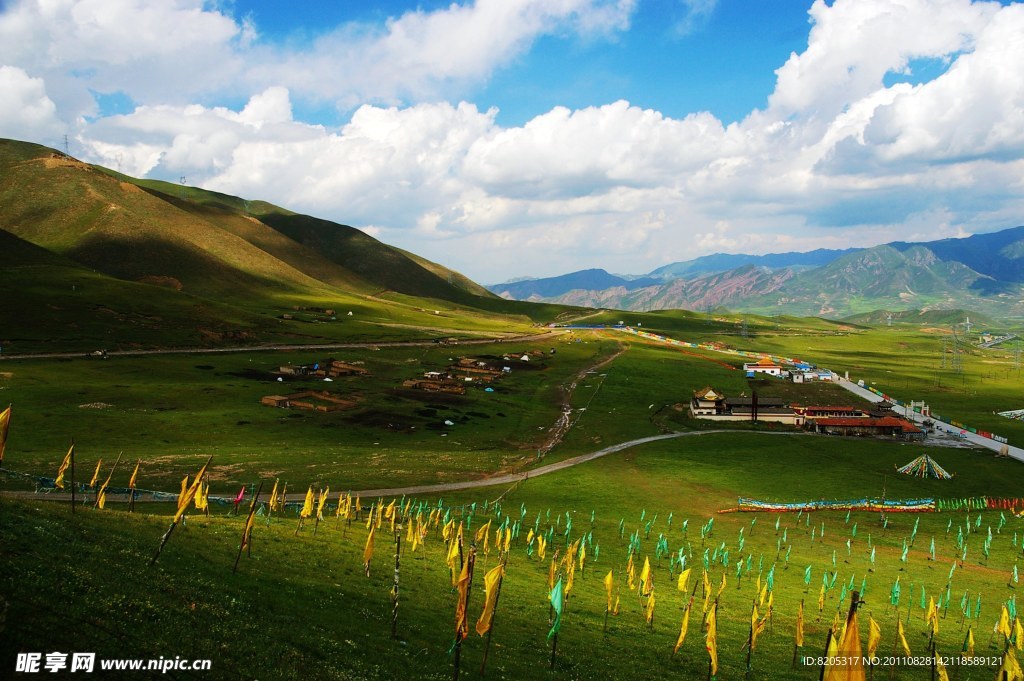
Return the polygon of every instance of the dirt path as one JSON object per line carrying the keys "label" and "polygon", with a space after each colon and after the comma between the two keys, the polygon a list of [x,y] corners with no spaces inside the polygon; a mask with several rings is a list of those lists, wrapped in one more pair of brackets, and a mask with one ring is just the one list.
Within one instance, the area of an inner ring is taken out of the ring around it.
{"label": "dirt path", "polygon": [[[509,485],[570,468],[605,456],[648,443],[672,439],[716,434],[742,432],[746,433],[757,432],[762,435],[783,436],[823,437],[811,433],[787,432],[739,431],[724,429],[678,432],[645,437],[606,447],[597,451],[573,457],[523,472],[498,475],[481,479],[444,483],[387,488],[351,490],[351,494],[369,498],[376,497],[412,496],[443,493],[471,489]],[[69,501],[70,493],[41,493],[25,491],[0,491],[0,497],[11,497],[34,500],[59,501]],[[162,501],[168,504],[174,500],[175,493],[163,493],[164,499],[155,499],[151,494],[139,492],[136,502]],[[287,496],[288,503],[303,501],[306,493],[298,492]],[[123,502],[127,500],[126,495],[107,494],[111,501]],[[216,501],[233,501],[231,497],[210,497]],[[84,494],[83,498],[88,499],[91,505],[92,494]]]}
{"label": "dirt path", "polygon": [[[219,348],[170,348],[143,350],[126,350],[110,351],[106,353],[106,357],[132,357],[156,355],[189,354],[212,354],[275,351],[347,349],[360,348],[428,347],[436,344],[434,339],[427,340],[372,342],[356,342],[319,344],[242,346]],[[548,339],[559,332],[555,330],[547,330],[536,334],[460,339],[452,345],[481,345],[508,342],[524,342]],[[90,353],[76,352],[64,353],[8,354],[0,355],[0,360],[35,359],[60,359],[94,357]]]}
{"label": "dirt path", "polygon": [[576,421],[571,419],[572,411],[572,398],[579,383],[591,372],[595,372],[611,363],[627,350],[627,346],[620,343],[619,348],[615,353],[591,366],[582,369],[567,386],[562,386],[563,398],[561,402],[562,412],[552,429],[549,436],[538,450],[537,457],[543,457],[563,440]]}

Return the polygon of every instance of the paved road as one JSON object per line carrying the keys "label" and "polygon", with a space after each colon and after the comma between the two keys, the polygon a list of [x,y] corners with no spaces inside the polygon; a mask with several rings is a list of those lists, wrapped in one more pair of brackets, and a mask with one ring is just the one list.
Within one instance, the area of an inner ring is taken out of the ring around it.
{"label": "paved road", "polygon": [[[509,485],[576,466],[605,456],[648,443],[686,437],[738,432],[780,436],[818,436],[812,433],[788,432],[741,431],[724,429],[677,432],[641,438],[610,446],[597,451],[572,457],[523,472],[499,475],[486,478],[456,482],[388,488],[352,490],[351,494],[369,498],[378,497],[413,496],[442,493],[479,488]],[[41,493],[25,491],[5,491],[0,495],[34,500],[65,501],[70,500],[70,493]],[[166,492],[164,499],[155,499],[150,495],[140,492],[136,502],[173,501],[174,494]],[[287,495],[287,502],[302,502],[305,497],[305,491]],[[107,493],[111,502],[127,502],[127,495]],[[217,501],[232,501],[225,497],[209,497]],[[80,497],[88,499],[91,505],[93,498],[91,494],[84,494]]]}
{"label": "paved road", "polygon": [[[946,423],[937,420],[932,417],[926,417],[912,410],[907,405],[894,405],[893,411],[916,423],[920,423],[926,420],[931,420],[945,430],[952,433],[959,433],[961,429]],[[864,399],[875,403],[883,401],[882,397],[850,381],[840,378],[836,381],[840,386]],[[968,442],[997,452],[1001,451],[1004,444],[976,434],[966,430],[963,434]],[[1024,462],[1024,449],[1006,444],[1009,456],[1020,461]]]}
{"label": "paved road", "polygon": [[[438,344],[432,340],[372,342],[359,342],[292,345],[267,345],[214,348],[169,348],[145,350],[119,350],[107,352],[107,357],[130,357],[156,355],[187,354],[205,354],[305,350],[322,350],[364,348],[423,347]],[[515,336],[490,337],[463,339],[448,345],[478,345],[507,342],[524,342],[547,339],[560,332],[547,330],[541,333]],[[89,352],[66,352],[62,353],[13,354],[0,355],[0,360],[33,359],[60,359],[93,357]]]}

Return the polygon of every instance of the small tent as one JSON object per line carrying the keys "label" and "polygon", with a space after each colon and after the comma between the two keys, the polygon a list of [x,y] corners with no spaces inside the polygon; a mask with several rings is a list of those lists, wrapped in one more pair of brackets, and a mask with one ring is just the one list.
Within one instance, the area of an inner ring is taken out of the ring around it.
{"label": "small tent", "polygon": [[897,472],[923,478],[933,478],[943,480],[951,479],[953,476],[945,470],[929,456],[926,454],[918,457],[902,467],[898,467]]}

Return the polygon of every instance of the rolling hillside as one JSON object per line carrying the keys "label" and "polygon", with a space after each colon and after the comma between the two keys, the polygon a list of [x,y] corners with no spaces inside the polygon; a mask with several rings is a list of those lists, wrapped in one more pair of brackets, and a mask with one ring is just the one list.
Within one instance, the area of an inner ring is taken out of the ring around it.
{"label": "rolling hillside", "polygon": [[[21,315],[12,317],[0,341],[14,349],[18,343],[61,345],[61,339],[89,348],[106,339],[110,345],[160,342],[202,344],[240,338],[291,342],[381,337],[372,326],[387,324],[387,337],[398,333],[393,329],[437,329],[442,334],[458,328],[501,331],[522,329],[565,312],[564,308],[502,300],[454,271],[382,243],[352,227],[297,214],[270,204],[158,181],[136,179],[81,162],[44,146],[0,139],[0,172],[6,180],[0,187],[1,283],[5,291],[16,292]],[[331,325],[310,317],[296,324],[276,319],[296,308],[339,308],[354,312],[355,318]],[[154,333],[144,332],[147,322],[124,322],[137,313],[150,320]],[[55,303],[69,291],[78,302]],[[97,317],[92,308],[109,310]]]}

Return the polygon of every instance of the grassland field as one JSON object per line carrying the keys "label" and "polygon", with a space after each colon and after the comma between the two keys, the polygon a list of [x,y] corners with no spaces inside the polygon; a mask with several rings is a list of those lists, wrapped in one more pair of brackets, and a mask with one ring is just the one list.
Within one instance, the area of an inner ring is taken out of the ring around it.
{"label": "grassland field", "polygon": [[[784,501],[886,497],[1023,496],[1019,464],[983,451],[803,435],[769,426],[762,432],[711,433],[645,445],[514,486],[440,495],[457,516],[474,501],[473,531],[489,516],[482,505],[497,498],[512,519],[555,529],[551,550],[564,546],[565,513],[573,522],[572,540],[592,530],[585,573],[578,575],[559,638],[556,672],[548,672],[547,563],[526,555],[525,527],[511,550],[488,663],[490,678],[705,678],[708,664],[696,610],[680,655],[670,657],[686,598],[676,591],[668,558],[655,559],[659,534],[700,573],[703,549],[728,548],[731,563],[711,566],[715,588],[728,575],[720,605],[720,679],[742,678],[754,582],[776,565],[773,624],[754,650],[751,679],[813,679],[818,667],[791,667],[796,608],[805,600],[807,654],[820,654],[828,621],[840,606],[841,584],[868,582],[860,626],[865,639],[869,612],[883,627],[882,653],[891,653],[895,624],[888,592],[898,575],[904,588],[900,608],[915,655],[927,645],[919,589],[937,598],[957,557],[956,532],[968,519],[966,512],[891,516],[884,530],[877,513],[815,513],[803,516],[762,514],[718,513],[744,496]],[[364,362],[371,376],[339,379],[332,384],[278,383],[265,373],[283,364],[324,358],[298,352],[59,361],[23,360],[0,363],[0,402],[16,404],[5,468],[51,476],[73,436],[83,470],[99,458],[144,459],[140,486],[169,490],[213,454],[212,494],[280,476],[292,491],[329,484],[333,493],[353,489],[465,479],[532,465],[577,374],[624,349],[617,358],[577,381],[571,395],[572,427],[544,463],[659,432],[708,428],[673,408],[705,384],[727,392],[791,396],[794,386],[746,379],[722,353],[673,349],[611,332],[576,331],[549,345],[367,349],[332,353],[339,359]],[[231,575],[243,521],[217,504],[210,518],[190,515],[153,569],[145,566],[167,524],[167,506],[143,505],[132,515],[117,503],[104,512],[0,496],[0,594],[5,614],[0,656],[6,666],[18,651],[89,650],[108,656],[213,658],[212,678],[448,678],[455,597],[435,529],[423,549],[403,556],[398,640],[390,640],[392,553],[388,532],[379,533],[369,579],[360,564],[367,531],[360,523],[346,529],[331,517],[314,537],[308,526],[297,537],[295,510],[255,529],[252,555]],[[978,351],[967,358],[962,376],[937,367],[941,341],[935,333],[904,328],[845,328],[821,321],[761,328],[748,338],[707,324],[701,316],[644,315],[644,327],[686,340],[717,340],[738,347],[794,355],[871,382],[903,399],[924,398],[939,412],[1002,433],[1019,444],[1024,429],[990,412],[1015,407],[1021,391],[1007,350]],[[987,509],[951,579],[952,600],[936,641],[939,653],[954,654],[963,641],[958,608],[963,592],[982,597],[982,615],[974,624],[978,656],[1002,652],[988,637],[1000,604],[1017,593],[1011,570],[1024,559],[1024,521]],[[493,394],[471,388],[465,396],[423,395],[399,388],[402,380],[446,365],[461,354],[484,358],[533,350],[546,354],[495,383]],[[627,536],[640,530],[639,564],[648,555],[654,564],[657,605],[653,630],[646,627],[636,594],[622,586],[622,610],[603,633],[604,595],[600,579],[609,569],[623,585],[628,542],[618,534],[621,519]],[[326,414],[284,411],[258,405],[262,395],[322,386],[359,397],[356,409]],[[896,476],[894,469],[925,450],[956,477],[950,482]],[[476,677],[484,642],[474,635],[463,645],[463,673]],[[482,573],[498,559],[493,551],[479,561],[470,602],[471,618],[479,616]],[[852,395],[821,384],[806,387],[815,402],[851,403]],[[839,573],[819,622],[816,605],[823,571]],[[897,668],[897,679],[930,679],[930,668]],[[957,679],[991,679],[992,666],[957,671]],[[920,527],[905,564],[899,556],[916,520]],[[995,535],[988,559],[980,551],[989,526]],[[699,527],[714,517],[714,529],[702,546]],[[753,565],[735,579],[738,555]],[[928,545],[934,536],[937,559],[929,560]],[[869,534],[878,559],[870,563]]]}
{"label": "grassland field", "polygon": [[[778,532],[771,514],[715,514],[735,502],[735,494],[831,497],[839,490],[851,496],[877,493],[886,473],[889,495],[1013,493],[1016,463],[960,450],[937,457],[958,476],[948,483],[895,478],[890,471],[912,448],[874,442],[822,449],[820,438],[745,434],[701,436],[685,443],[659,443],[505,489],[444,497],[445,504],[469,513],[463,504],[478,503],[470,526],[475,532],[494,510],[483,512],[483,502],[502,496],[501,511],[531,527],[540,515],[540,529],[555,528],[548,554],[564,545],[566,518],[573,519],[572,539],[593,531],[584,573],[577,575],[559,638],[557,671],[548,673],[547,562],[526,555],[524,533],[513,543],[494,631],[488,673],[492,678],[642,678],[666,674],[701,679],[708,663],[699,626],[700,592],[687,639],[677,657],[670,656],[687,596],[678,592],[666,558],[655,558],[656,538],[665,533],[671,551],[682,548],[699,575],[704,548],[727,547],[731,563],[710,568],[716,592],[724,571],[727,584],[720,601],[719,678],[742,678],[745,668],[744,651],[756,581],[776,565],[773,623],[759,641],[752,662],[753,679],[817,679],[818,667],[791,667],[796,610],[802,598],[807,609],[805,654],[816,654],[839,602],[842,584],[867,580],[861,624],[863,634],[868,613],[882,625],[884,654],[894,642],[895,611],[887,604],[892,583],[899,575],[903,589],[899,610],[915,655],[928,645],[919,590],[934,598],[942,594],[957,553],[954,536],[969,518],[973,530],[978,513],[892,515],[884,530],[876,513],[782,515]],[[210,519],[191,515],[153,568],[145,567],[166,525],[166,516],[82,510],[72,518],[65,505],[4,500],[0,535],[7,550],[0,559],[0,587],[7,603],[6,660],[17,650],[79,650],[84,640],[102,656],[174,656],[214,659],[215,678],[445,678],[451,675],[450,647],[455,598],[436,529],[423,549],[402,556],[398,641],[390,640],[392,549],[386,523],[378,535],[369,579],[363,575],[361,561],[367,531],[360,522],[347,528],[329,515],[314,537],[308,523],[297,538],[295,512],[255,527],[252,559],[244,558],[237,576],[230,574],[243,522],[221,505]],[[1024,523],[1012,516],[1001,529],[999,512],[984,511],[979,531],[968,535],[968,556],[951,580],[952,605],[940,625],[937,650],[948,655],[958,651],[966,631],[959,626],[959,602],[965,590],[973,604],[982,593],[982,617],[974,625],[979,657],[1001,652],[988,636],[1000,603],[1017,592],[1009,583],[1012,566],[1021,560]],[[646,626],[637,595],[624,586],[627,539],[618,537],[621,518],[625,537],[638,530],[642,541],[637,563],[649,556],[654,564],[656,605],[654,629]],[[610,569],[620,585],[621,610],[603,633],[605,598],[601,579]],[[463,674],[476,677],[484,642],[474,635],[463,645]],[[480,557],[470,603],[471,619],[479,616],[481,574],[498,560],[494,552]],[[816,602],[825,571],[839,573],[819,621]],[[929,668],[897,668],[897,679],[929,679]],[[921,525],[906,564],[898,558],[918,519]],[[962,669],[959,678],[992,678],[991,668]],[[750,555],[752,569],[736,580],[735,559]],[[981,553],[981,543],[990,526],[995,537],[988,560]],[[699,528],[714,516],[712,535],[702,542]],[[927,559],[931,538],[936,539],[936,561]],[[804,569],[812,566],[812,582],[804,585]],[[829,460],[809,473],[808,461]],[[868,544],[878,552],[872,568]]]}

